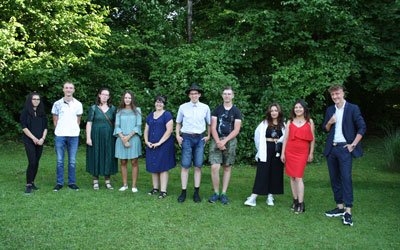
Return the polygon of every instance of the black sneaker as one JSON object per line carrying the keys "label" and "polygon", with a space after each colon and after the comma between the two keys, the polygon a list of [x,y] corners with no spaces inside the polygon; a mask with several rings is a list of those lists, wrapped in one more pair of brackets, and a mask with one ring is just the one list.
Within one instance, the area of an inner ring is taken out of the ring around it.
{"label": "black sneaker", "polygon": [[32,184],[32,189],[36,191],[40,189],[33,183]]}
{"label": "black sneaker", "polygon": [[182,192],[178,198],[179,199],[177,199],[179,203],[183,203],[186,199],[186,192]]}
{"label": "black sneaker", "polygon": [[193,200],[196,204],[197,203],[201,202],[201,198],[198,192],[194,192],[193,196]]}
{"label": "black sneaker", "polygon": [[68,187],[73,190],[76,191],[80,190],[79,189],[79,187],[75,184],[69,184]]}
{"label": "black sneaker", "polygon": [[152,190],[148,192],[148,195],[153,195],[158,193],[159,191],[160,190],[156,189],[153,188]]}
{"label": "black sneaker", "polygon": [[339,209],[337,206],[335,209],[328,211],[325,212],[325,215],[328,217],[336,217],[343,216],[345,212],[345,210],[343,209]]}
{"label": "black sneaker", "polygon": [[56,192],[57,192],[63,188],[63,185],[59,184],[58,184],[54,187],[53,191]]}
{"label": "black sneaker", "polygon": [[26,185],[25,194],[31,194],[33,191],[32,185]]}
{"label": "black sneaker", "polygon": [[345,212],[343,216],[343,224],[346,225],[353,226],[352,215],[350,213],[346,212]]}
{"label": "black sneaker", "polygon": [[224,194],[220,196],[221,203],[224,205],[226,205],[230,202],[229,201],[228,197]]}
{"label": "black sneaker", "polygon": [[220,197],[219,196],[219,195],[215,193],[208,199],[209,203],[214,203],[218,201]]}

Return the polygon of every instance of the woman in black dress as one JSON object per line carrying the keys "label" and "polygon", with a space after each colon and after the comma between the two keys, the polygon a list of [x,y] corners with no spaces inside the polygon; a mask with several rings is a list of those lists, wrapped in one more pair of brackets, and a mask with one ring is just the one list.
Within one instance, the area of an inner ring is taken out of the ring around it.
{"label": "woman in black dress", "polygon": [[256,158],[257,162],[257,170],[252,194],[247,199],[244,204],[248,206],[256,206],[256,199],[258,195],[267,195],[267,205],[274,206],[274,201],[273,194],[283,194],[283,163],[281,162],[279,152],[277,152],[277,144],[282,142],[285,128],[284,127],[283,114],[280,107],[276,102],[268,106],[265,118],[258,126],[255,132],[254,139],[257,150]]}
{"label": "woman in black dress", "polygon": [[47,133],[47,120],[44,109],[44,106],[41,100],[41,97],[38,93],[34,92],[28,95],[26,99],[25,105],[20,117],[20,121],[23,132],[23,138],[22,138],[25,148],[28,160],[28,165],[26,173],[26,186],[25,193],[29,194],[33,192],[31,191],[39,189],[35,185],[34,181],[38,170],[39,164],[40,159],[42,154],[43,146]]}

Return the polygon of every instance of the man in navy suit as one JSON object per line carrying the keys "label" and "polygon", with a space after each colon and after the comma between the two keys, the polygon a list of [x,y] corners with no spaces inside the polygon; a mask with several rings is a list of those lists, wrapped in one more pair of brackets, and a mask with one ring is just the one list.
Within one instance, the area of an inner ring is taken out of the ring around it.
{"label": "man in navy suit", "polygon": [[335,85],[329,88],[329,92],[334,103],[335,104],[327,108],[323,125],[323,130],[329,133],[324,151],[324,155],[326,156],[332,189],[337,206],[335,209],[325,212],[325,215],[329,217],[336,217],[343,216],[343,224],[353,226],[351,210],[353,203],[352,172],[352,157],[361,157],[363,153],[360,142],[366,131],[366,125],[358,106],[347,102],[344,98],[345,95],[343,86]]}

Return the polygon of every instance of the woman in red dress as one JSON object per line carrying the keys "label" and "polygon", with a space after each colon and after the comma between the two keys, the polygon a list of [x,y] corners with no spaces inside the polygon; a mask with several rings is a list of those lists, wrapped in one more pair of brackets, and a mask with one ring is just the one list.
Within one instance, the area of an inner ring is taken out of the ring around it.
{"label": "woman in red dress", "polygon": [[312,120],[306,103],[302,100],[298,100],[291,111],[289,120],[286,126],[285,136],[282,149],[281,160],[286,166],[286,175],[290,176],[290,181],[293,197],[292,209],[297,213],[302,213],[305,211],[304,198],[304,187],[303,178],[304,172],[307,162],[311,162],[313,159],[314,146],[315,142],[314,135],[314,124]]}

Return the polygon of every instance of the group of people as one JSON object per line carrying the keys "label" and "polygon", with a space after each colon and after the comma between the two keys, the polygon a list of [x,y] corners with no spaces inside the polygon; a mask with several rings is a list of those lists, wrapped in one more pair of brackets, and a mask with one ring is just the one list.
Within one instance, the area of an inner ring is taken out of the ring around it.
{"label": "group of people", "polygon": [[[131,191],[137,193],[138,159],[142,154],[141,141],[143,136],[146,155],[146,170],[152,175],[152,188],[148,194],[157,196],[161,199],[167,197],[168,171],[176,166],[175,149],[175,141],[172,135],[174,123],[172,113],[164,109],[168,99],[160,94],[154,99],[155,110],[148,115],[142,133],[142,116],[141,109],[137,107],[134,94],[130,91],[123,92],[118,108],[112,105],[110,91],[103,87],[97,94],[96,103],[89,107],[86,128],[86,170],[93,176],[93,190],[99,190],[99,177],[104,176],[106,189],[114,189],[109,178],[118,172],[118,158],[120,161],[123,186],[118,191],[128,191],[128,160],[132,167],[132,178]],[[199,101],[203,91],[197,84],[192,84],[186,91],[190,101],[180,105],[177,115],[175,132],[176,140],[181,148],[181,192],[177,200],[182,204],[186,199],[190,167],[194,165],[194,183],[193,202],[201,202],[200,188],[205,146],[209,140],[209,159],[211,166],[211,175],[214,192],[207,200],[211,203],[229,204],[227,193],[237,148],[237,139],[242,123],[242,115],[237,106],[233,104],[234,92],[231,87],[225,87],[222,92],[223,103],[211,112],[209,106]],[[268,106],[264,119],[257,127],[254,134],[254,140],[257,151],[256,157],[257,167],[252,193],[243,204],[256,207],[256,197],[265,194],[267,205],[274,206],[274,195],[283,193],[283,171],[289,177],[293,200],[291,208],[296,214],[305,212],[303,175],[307,162],[312,162],[315,142],[314,124],[305,100],[297,100],[291,110],[289,120],[285,123],[282,109],[277,102]],[[360,157],[362,153],[360,142],[366,131],[366,125],[358,106],[345,101],[344,88],[340,85],[334,85],[328,90],[335,105],[328,107],[323,124],[323,130],[328,133],[324,154],[327,160],[332,189],[336,205],[334,209],[324,212],[327,217],[342,217],[344,225],[353,225],[351,210],[353,203],[352,172],[352,157]],[[57,175],[54,191],[57,192],[64,187],[64,151],[68,152],[68,187],[73,190],[80,190],[76,183],[76,156],[78,148],[81,116],[83,112],[82,104],[72,96],[76,88],[70,81],[63,84],[64,97],[54,103],[52,109],[53,122],[55,129],[55,147],[57,159],[56,171]],[[38,189],[34,182],[47,133],[47,120],[40,94],[34,92],[29,94],[20,118],[23,131],[23,139],[28,159],[25,194]],[[223,168],[222,185],[220,185],[220,174],[221,164]]]}

